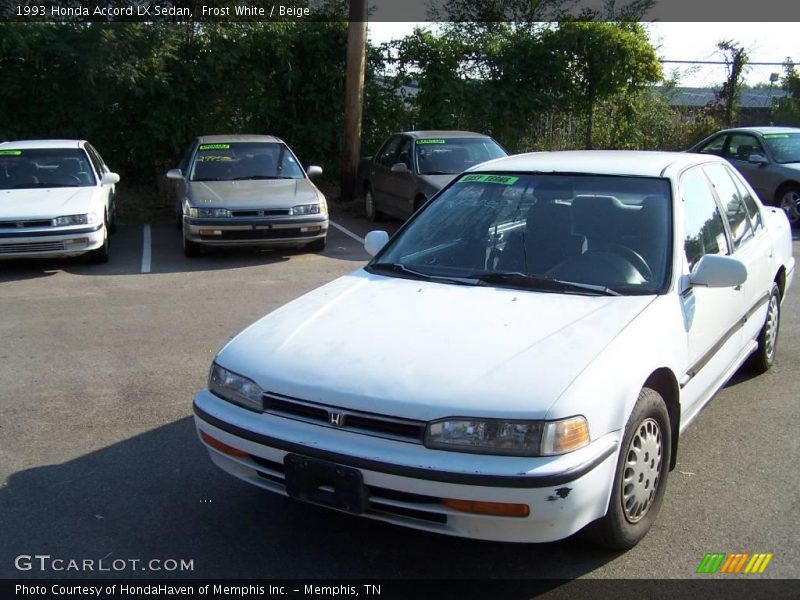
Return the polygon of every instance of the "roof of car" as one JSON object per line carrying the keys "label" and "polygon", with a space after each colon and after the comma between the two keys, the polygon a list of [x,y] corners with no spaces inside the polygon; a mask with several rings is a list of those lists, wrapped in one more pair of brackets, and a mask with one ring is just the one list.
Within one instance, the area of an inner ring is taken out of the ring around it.
{"label": "roof of car", "polygon": [[45,139],[43,140],[17,140],[0,143],[0,148],[5,149],[44,149],[67,148],[78,148],[85,144],[86,140],[51,139]]}
{"label": "roof of car", "polygon": [[432,138],[469,138],[467,137],[483,138],[490,137],[484,134],[469,131],[449,130],[419,130],[415,131],[409,131],[401,132],[402,134],[407,135],[415,139]]}
{"label": "roof of car", "polygon": [[731,128],[723,130],[717,133],[728,132],[749,132],[763,134],[786,133],[800,133],[800,128],[775,126],[752,126],[746,127]]}
{"label": "roof of car", "polygon": [[468,171],[507,172],[574,173],[661,177],[668,168],[672,167],[679,170],[687,166],[701,162],[717,161],[722,160],[715,156],[678,152],[599,150],[538,152],[514,155],[489,161],[473,167]]}
{"label": "roof of car", "polygon": [[226,142],[230,143],[245,142],[251,142],[280,143],[283,141],[279,138],[271,135],[245,134],[238,134],[224,135],[219,134],[215,135],[208,135],[198,136],[199,143],[217,143]]}

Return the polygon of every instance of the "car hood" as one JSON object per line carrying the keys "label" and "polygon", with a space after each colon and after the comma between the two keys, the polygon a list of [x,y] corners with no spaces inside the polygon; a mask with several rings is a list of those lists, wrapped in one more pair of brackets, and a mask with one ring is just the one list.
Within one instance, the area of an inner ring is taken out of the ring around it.
{"label": "car hood", "polygon": [[273,179],[271,180],[248,180],[207,182],[201,181],[189,182],[189,196],[193,204],[232,208],[241,207],[286,208],[302,204],[317,203],[319,199],[316,187],[307,179]]}
{"label": "car hood", "polygon": [[437,191],[441,189],[447,185],[459,175],[455,174],[448,174],[446,175],[420,175],[419,177],[424,183]]}
{"label": "car hood", "polygon": [[0,190],[0,219],[23,219],[52,218],[57,216],[86,213],[90,211],[91,201],[95,188],[91,187],[66,187],[62,188],[45,188]]}
{"label": "car hood", "polygon": [[507,289],[459,286],[380,276],[359,270],[312,292],[262,318],[232,340],[216,358],[221,365],[255,380],[264,390],[340,407],[423,420],[459,415],[542,418],[564,390],[626,325],[654,299],[650,296],[611,297],[555,294]]}

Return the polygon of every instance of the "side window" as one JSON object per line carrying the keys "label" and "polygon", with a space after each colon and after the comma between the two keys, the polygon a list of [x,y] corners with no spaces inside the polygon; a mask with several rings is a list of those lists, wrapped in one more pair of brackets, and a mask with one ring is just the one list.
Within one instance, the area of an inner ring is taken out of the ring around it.
{"label": "side window", "polygon": [[194,141],[188,148],[184,154],[180,162],[178,167],[184,175],[188,175],[190,161],[196,145]]}
{"label": "side window", "polygon": [[680,191],[683,202],[684,214],[685,246],[686,255],[690,270],[705,254],[728,254],[728,245],[723,222],[709,183],[704,173],[698,166],[684,173],[680,179]]}
{"label": "side window", "polygon": [[101,177],[105,171],[104,164],[102,160],[92,146],[87,144],[85,148],[92,164],[97,174]]}
{"label": "side window", "polygon": [[393,159],[402,140],[400,136],[391,137],[384,145],[378,153],[376,157],[375,162],[387,167],[391,167]]}
{"label": "side window", "polygon": [[727,152],[725,157],[736,160],[747,161],[751,154],[758,153],[765,155],[764,151],[759,141],[754,136],[747,134],[733,134],[730,138]]}
{"label": "side window", "polygon": [[712,154],[722,156],[723,152],[723,148],[726,137],[725,135],[720,135],[713,139],[700,149],[699,152],[705,154]]}
{"label": "side window", "polygon": [[726,167],[726,169],[733,180],[736,187],[745,205],[755,233],[763,228],[763,222],[761,214],[756,201],[738,174],[732,171]]}
{"label": "side window", "polygon": [[714,164],[703,167],[716,191],[723,208],[724,215],[728,223],[734,248],[739,248],[754,236],[747,209],[726,167],[721,164]]}
{"label": "side window", "polygon": [[396,157],[393,160],[392,164],[397,163],[404,163],[410,170],[412,165],[411,158],[411,154],[412,142],[410,138],[402,138]]}

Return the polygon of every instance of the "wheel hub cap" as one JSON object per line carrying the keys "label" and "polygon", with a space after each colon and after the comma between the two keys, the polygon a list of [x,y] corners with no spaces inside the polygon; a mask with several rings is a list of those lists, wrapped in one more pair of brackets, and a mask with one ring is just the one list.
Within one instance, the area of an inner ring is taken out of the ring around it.
{"label": "wheel hub cap", "polygon": [[639,425],[633,437],[627,450],[621,486],[621,496],[624,513],[627,520],[632,523],[638,522],[646,515],[654,500],[660,480],[663,444],[661,429],[655,420],[648,418]]}
{"label": "wheel hub cap", "polygon": [[773,295],[770,299],[768,310],[764,340],[765,344],[765,351],[766,355],[771,362],[773,360],[775,351],[778,327],[778,299]]}
{"label": "wheel hub cap", "polygon": [[786,213],[790,221],[794,224],[798,223],[800,220],[800,194],[794,190],[784,195],[781,202],[781,207]]}

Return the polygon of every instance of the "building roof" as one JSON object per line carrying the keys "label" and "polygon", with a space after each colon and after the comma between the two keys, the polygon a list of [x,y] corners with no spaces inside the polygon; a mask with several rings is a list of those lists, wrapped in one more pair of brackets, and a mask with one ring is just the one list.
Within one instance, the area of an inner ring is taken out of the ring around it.
{"label": "building roof", "polygon": [[[654,88],[668,96],[670,106],[695,107],[702,107],[716,100],[715,94],[716,90],[712,88],[688,87],[659,87]],[[773,100],[790,95],[788,92],[778,87],[769,87],[767,88],[747,88],[741,90],[739,104],[739,108],[762,108],[767,109],[772,107]]]}

